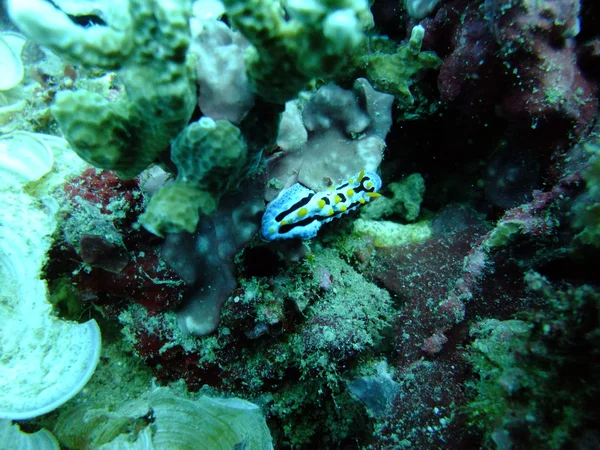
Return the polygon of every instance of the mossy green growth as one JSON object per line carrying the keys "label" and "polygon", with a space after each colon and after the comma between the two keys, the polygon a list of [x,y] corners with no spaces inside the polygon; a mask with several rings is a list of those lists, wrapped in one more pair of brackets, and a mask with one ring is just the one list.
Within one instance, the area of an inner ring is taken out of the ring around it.
{"label": "mossy green growth", "polygon": [[140,223],[152,233],[162,236],[166,233],[174,233],[184,231],[194,233],[201,213],[208,216],[216,209],[220,196],[239,181],[239,174],[246,162],[247,148],[245,141],[240,131],[236,126],[225,120],[214,120],[204,116],[197,122],[192,123],[181,132],[173,142],[171,157],[178,169],[178,176],[175,182],[164,186],[152,198],[146,211],[140,218]]}
{"label": "mossy green growth", "polygon": [[76,321],[80,319],[86,307],[91,307],[91,302],[88,306],[82,301],[80,293],[73,284],[72,280],[68,278],[60,278],[50,282],[48,300],[53,306],[55,313],[62,318]]}
{"label": "mossy green growth", "polygon": [[281,2],[273,0],[224,0],[227,10],[228,19],[252,44],[246,54],[247,71],[256,92],[267,101],[281,104],[295,97],[315,77],[332,77],[345,65],[347,58],[364,40],[363,29],[372,25],[372,18],[366,1],[340,0],[317,0],[311,1],[297,0],[284,2],[285,11]]}
{"label": "mossy green growth", "polygon": [[568,287],[563,290],[556,289],[540,274],[532,272],[525,275],[525,281],[537,300],[543,302],[539,310],[521,314],[522,320],[485,320],[471,328],[471,335],[476,338],[467,350],[478,379],[470,384],[474,396],[467,408],[471,422],[483,430],[486,448],[512,448],[516,443],[525,448],[543,448],[554,449],[578,447],[577,440],[587,432],[594,433],[599,419],[596,402],[600,391],[600,368],[598,354],[598,338],[600,334],[600,293],[590,286]]}
{"label": "mossy green growth", "polygon": [[353,369],[366,358],[370,358],[389,343],[393,314],[393,302],[388,293],[368,281],[333,250],[316,245],[310,258],[301,263],[288,265],[275,276],[245,278],[241,276],[238,296],[225,304],[221,313],[221,326],[239,332],[252,325],[245,333],[244,346],[236,345],[218,353],[219,364],[235,375],[223,380],[224,389],[235,392],[242,380],[243,388],[251,398],[263,397],[276,442],[276,448],[332,448],[345,439],[359,435],[369,426],[364,419],[364,407],[347,392],[345,381],[352,377]]}
{"label": "mossy green growth", "polygon": [[573,217],[572,226],[581,231],[575,236],[574,241],[577,244],[590,245],[600,249],[600,133],[597,131],[589,137],[587,142],[583,144],[583,149],[590,157],[589,164],[582,174],[586,184],[586,192],[579,197],[576,201],[573,208]]}
{"label": "mossy green growth", "polygon": [[415,83],[417,77],[426,69],[439,69],[443,61],[433,51],[421,51],[425,29],[420,25],[413,28],[408,42],[397,47],[385,37],[374,37],[369,40],[369,45],[364,47],[364,53],[354,60],[355,70],[369,80],[375,89],[395,96],[397,108],[403,111],[409,109],[416,102],[410,87]]}
{"label": "mossy green growth", "polygon": [[336,448],[337,443],[370,435],[370,424],[365,419],[364,405],[350,396],[345,382],[352,378],[360,365],[378,355],[392,342],[394,316],[393,301],[388,292],[370,282],[340,257],[335,250],[316,245],[310,258],[300,263],[282,264],[276,276],[270,275],[248,277],[242,270],[238,275],[239,285],[231,299],[224,304],[217,333],[209,336],[193,337],[182,333],[173,312],[150,316],[143,306],[132,304],[119,316],[125,340],[133,344],[139,343],[140,333],[164,337],[169,341],[158,353],[169,352],[180,346],[184,352],[195,355],[198,370],[207,374],[221,373],[219,388],[231,395],[236,395],[251,399],[260,399],[276,442],[275,448]]}
{"label": "mossy green growth", "polygon": [[410,175],[398,182],[390,183],[386,188],[391,192],[392,197],[383,196],[378,199],[364,206],[361,210],[361,217],[365,219],[378,219],[396,216],[406,221],[411,222],[418,218],[420,211],[420,206],[423,200],[423,196],[425,192],[425,182],[423,178],[420,174],[416,173]]}
{"label": "mossy green growth", "polygon": [[166,185],[153,196],[146,210],[139,218],[140,223],[149,231],[158,236],[164,237],[166,233],[173,233],[185,231],[191,233],[195,232],[201,210],[205,214],[211,214],[216,208],[216,199],[209,193],[199,190],[194,184],[179,180]]}
{"label": "mossy green growth", "polygon": [[114,170],[123,177],[130,178],[135,176],[155,160],[160,153],[167,149],[171,140],[186,126],[196,105],[196,98],[193,74],[187,52],[189,41],[188,15],[191,10],[191,1],[174,2],[130,0],[125,8],[115,2],[106,4],[107,26],[82,27],[72,22],[60,11],[52,7],[44,6],[47,16],[33,12],[26,18],[26,12],[14,17],[16,23],[39,43],[50,47],[60,55],[76,63],[91,67],[96,66],[111,70],[116,70],[126,92],[119,101],[111,102],[94,93],[84,90],[60,92],[51,110],[66,138],[80,157],[98,167]]}
{"label": "mossy green growth", "polygon": [[497,224],[496,226],[485,243],[486,249],[489,250],[505,246],[521,233],[524,227],[522,222],[517,221],[505,221]]}

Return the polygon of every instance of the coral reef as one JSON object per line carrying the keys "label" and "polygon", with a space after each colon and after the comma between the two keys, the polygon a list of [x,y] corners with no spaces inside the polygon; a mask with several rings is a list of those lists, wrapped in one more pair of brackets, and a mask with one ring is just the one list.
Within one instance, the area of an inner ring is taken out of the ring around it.
{"label": "coral reef", "polygon": [[72,22],[65,13],[44,1],[31,0],[26,2],[8,1],[8,11],[13,21],[31,38],[75,62],[89,66],[95,66],[118,71],[127,92],[119,100],[110,102],[99,94],[85,90],[61,91],[56,97],[52,112],[75,151],[85,160],[100,167],[117,171],[125,177],[134,177],[151,163],[167,148],[170,141],[188,122],[195,106],[195,91],[186,61],[186,53],[189,43],[188,19],[190,3],[129,1],[126,8],[121,8],[118,2],[106,3],[102,16],[108,25],[87,28]]}
{"label": "coral reef", "polygon": [[151,314],[174,308],[181,303],[181,280],[176,273],[169,269],[160,256],[160,243],[156,237],[141,229],[137,229],[133,226],[143,208],[144,195],[137,180],[120,180],[114,172],[87,169],[64,185],[64,190],[69,208],[62,220],[60,232],[49,254],[54,263],[46,266],[46,275],[52,291],[57,293],[51,300],[60,308],[75,311],[82,308],[68,307],[73,302],[103,306],[108,313],[116,315],[124,302],[136,297]]}
{"label": "coral reef", "polygon": [[412,174],[398,182],[391,183],[385,188],[392,194],[391,198],[384,196],[374,203],[365,206],[361,212],[361,218],[366,219],[379,219],[391,217],[409,222],[415,221],[419,215],[425,189],[425,183],[423,177],[419,174]]}
{"label": "coral reef", "polygon": [[[217,388],[252,398],[267,409],[268,422],[279,445],[308,445],[319,437],[324,440],[343,439],[350,431],[351,423],[359,424],[360,411],[347,394],[340,378],[360,360],[374,353],[385,344],[385,335],[391,315],[391,302],[387,293],[368,282],[332,250],[317,249],[308,262],[290,267],[274,278],[268,274],[246,275],[234,291],[232,299],[223,305],[218,333],[198,340],[182,337],[175,317],[166,315],[149,318],[138,307],[131,307],[120,315],[128,339],[162,382],[184,378],[190,388],[196,390],[208,380]],[[340,404],[346,404],[341,422],[336,418],[341,412],[335,412]],[[322,433],[320,422],[330,424],[330,432]]]}
{"label": "coral reef", "polygon": [[[198,223],[200,214],[209,215],[214,212],[221,194],[238,181],[240,173],[246,162],[247,152],[247,145],[241,133],[240,129],[227,120],[214,120],[208,117],[202,117],[199,121],[192,123],[181,132],[172,143],[171,159],[178,169],[178,177],[176,181],[166,185],[153,196],[147,210],[140,218],[140,223],[147,229],[158,236],[185,231],[193,233]],[[181,205],[179,211],[174,211],[170,205]]]}
{"label": "coral reef", "polygon": [[599,448],[598,395],[599,203],[598,53],[600,6],[592,0],[412,0],[389,2],[358,0],[130,0],[124,1],[10,0],[0,5],[0,59],[5,70],[0,81],[0,282],[0,347],[0,447],[97,448],[232,448],[331,449]]}
{"label": "coral reef", "polygon": [[353,62],[356,72],[369,80],[377,90],[393,95],[396,99],[396,107],[401,111],[407,111],[414,107],[416,101],[411,89],[418,79],[424,75],[427,70],[438,69],[442,62],[434,52],[421,50],[422,45],[426,30],[423,26],[417,25],[412,29],[410,37],[405,44],[398,46],[385,37],[373,37],[369,39],[368,50]]}
{"label": "coral reef", "polygon": [[594,130],[587,142],[582,145],[582,150],[588,154],[589,158],[588,166],[583,170],[581,175],[586,184],[586,191],[580,195],[574,204],[573,211],[573,219],[572,224],[575,229],[580,230],[578,234],[574,237],[575,242],[584,245],[592,245],[600,249],[600,140],[600,127],[596,126]]}
{"label": "coral reef", "polygon": [[21,53],[26,40],[22,35],[12,32],[4,31],[0,33],[0,61],[5,70],[0,80],[0,91],[7,91],[17,86],[24,79],[24,68],[21,59]]}
{"label": "coral reef", "polygon": [[[596,85],[585,77],[578,66],[574,37],[579,33],[579,1],[554,1],[542,4],[528,1],[484,1],[481,10],[477,4],[456,0],[442,6],[434,18],[425,20],[424,27],[431,31],[433,46],[444,58],[438,81],[442,101],[462,104],[478,110],[488,110],[496,107],[508,119],[525,127],[565,130],[577,137],[588,131],[597,110]],[[442,37],[451,38],[451,44],[447,46]],[[456,20],[462,14],[462,20]]]}
{"label": "coral reef", "polygon": [[170,234],[166,240],[162,252],[162,257],[191,287],[182,309],[178,313],[180,327],[186,334],[202,335],[211,334],[218,325],[222,306],[236,286],[234,271],[234,257],[256,234],[259,224],[259,215],[263,210],[263,203],[259,191],[251,186],[245,186],[246,196],[234,194],[224,198],[216,214],[201,222],[193,234],[187,233]]}
{"label": "coral reef", "polygon": [[[176,448],[196,448],[199,441],[207,448],[216,449],[234,448],[241,443],[260,450],[273,450],[271,436],[258,406],[238,398],[213,398],[206,396],[197,396],[190,398],[167,387],[152,388],[138,398],[131,399],[115,406],[113,411],[108,411],[102,403],[73,410],[58,421],[56,433],[63,441],[76,448],[88,447],[95,448],[134,448],[138,446],[165,448],[176,446]],[[132,428],[132,433],[122,433],[123,428]]]}
{"label": "coral reef", "polygon": [[479,376],[472,386],[477,395],[469,405],[469,412],[472,422],[484,429],[487,444],[508,449],[516,444],[537,447],[562,448],[587,441],[595,432],[595,424],[598,418],[597,410],[589,406],[598,393],[599,386],[594,381],[598,375],[598,361],[597,348],[600,325],[597,319],[600,306],[600,297],[597,291],[589,286],[557,288],[538,273],[530,272],[525,277],[528,288],[542,297],[546,307],[523,315],[523,320],[510,320],[500,321],[492,319],[477,323],[470,330],[475,339],[468,349],[470,360]]}
{"label": "coral reef", "polygon": [[58,440],[47,430],[43,429],[31,434],[22,432],[17,424],[11,424],[11,422],[7,420],[0,420],[0,438],[3,442],[8,443],[15,448],[24,449],[56,450],[60,449]]}

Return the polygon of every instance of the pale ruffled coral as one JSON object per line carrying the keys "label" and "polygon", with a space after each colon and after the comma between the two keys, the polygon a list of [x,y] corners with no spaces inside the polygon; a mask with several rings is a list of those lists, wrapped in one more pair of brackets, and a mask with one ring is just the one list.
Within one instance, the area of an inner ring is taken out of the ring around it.
{"label": "pale ruffled coral", "polygon": [[10,444],[11,448],[22,450],[59,450],[60,448],[59,444],[55,437],[48,430],[43,429],[34,433],[26,433],[21,431],[19,425],[13,424],[8,420],[0,420],[0,441],[4,444]]}
{"label": "pale ruffled coral", "polygon": [[[62,442],[70,446],[84,443],[85,447],[104,450],[115,449],[197,449],[201,448],[220,449],[248,448],[259,450],[269,450],[273,449],[271,436],[262,413],[257,405],[238,398],[219,398],[188,395],[173,388],[161,387],[152,389],[136,398],[124,400],[112,410],[108,410],[103,402],[82,405],[59,418],[55,431]],[[147,422],[146,417],[152,417],[151,423],[142,428]]]}
{"label": "pale ruffled coral", "polygon": [[[0,221],[0,318],[2,325],[0,329],[0,419],[26,419],[47,413],[69,400],[83,388],[93,373],[100,356],[100,332],[94,320],[79,324],[60,320],[55,316],[48,301],[46,284],[41,278],[41,271],[51,243],[51,236],[57,225],[59,205],[47,195],[64,182],[65,172],[71,169],[80,170],[81,162],[60,155],[58,167],[53,169],[54,158],[65,149],[66,143],[60,139],[25,133],[19,133],[2,139],[3,151],[0,161],[0,172],[7,175],[0,189],[0,201],[3,211]],[[22,158],[37,162],[28,166]]]}

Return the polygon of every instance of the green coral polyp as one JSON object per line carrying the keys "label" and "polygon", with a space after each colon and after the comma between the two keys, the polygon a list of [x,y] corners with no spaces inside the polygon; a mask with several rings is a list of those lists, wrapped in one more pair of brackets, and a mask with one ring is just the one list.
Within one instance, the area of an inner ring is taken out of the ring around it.
{"label": "green coral polyp", "polygon": [[247,154],[247,149],[245,141],[239,129],[227,120],[219,120],[215,121],[207,117],[203,117],[197,122],[190,124],[173,142],[172,158],[179,171],[179,177],[191,183],[202,189],[209,189],[216,193],[226,188],[233,175],[242,167],[245,162]]}
{"label": "green coral polyp", "polygon": [[200,210],[208,215],[216,209],[216,199],[210,194],[197,189],[193,184],[178,180],[163,187],[158,193],[153,196],[145,213],[140,216],[140,223],[149,231],[156,235],[163,237],[167,233],[172,233],[186,231],[192,234],[195,230],[199,219]]}

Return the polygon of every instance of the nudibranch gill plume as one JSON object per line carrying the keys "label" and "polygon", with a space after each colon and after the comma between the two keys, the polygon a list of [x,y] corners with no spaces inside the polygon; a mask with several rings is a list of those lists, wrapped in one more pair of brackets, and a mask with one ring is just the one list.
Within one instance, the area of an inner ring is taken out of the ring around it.
{"label": "nudibranch gill plume", "polygon": [[262,219],[261,236],[263,240],[270,241],[279,239],[300,238],[305,240],[315,237],[322,224],[329,222],[363,205],[380,196],[377,192],[381,187],[381,179],[376,173],[363,170],[339,186],[322,192],[316,192],[299,183],[295,184],[284,190],[268,205]]}

